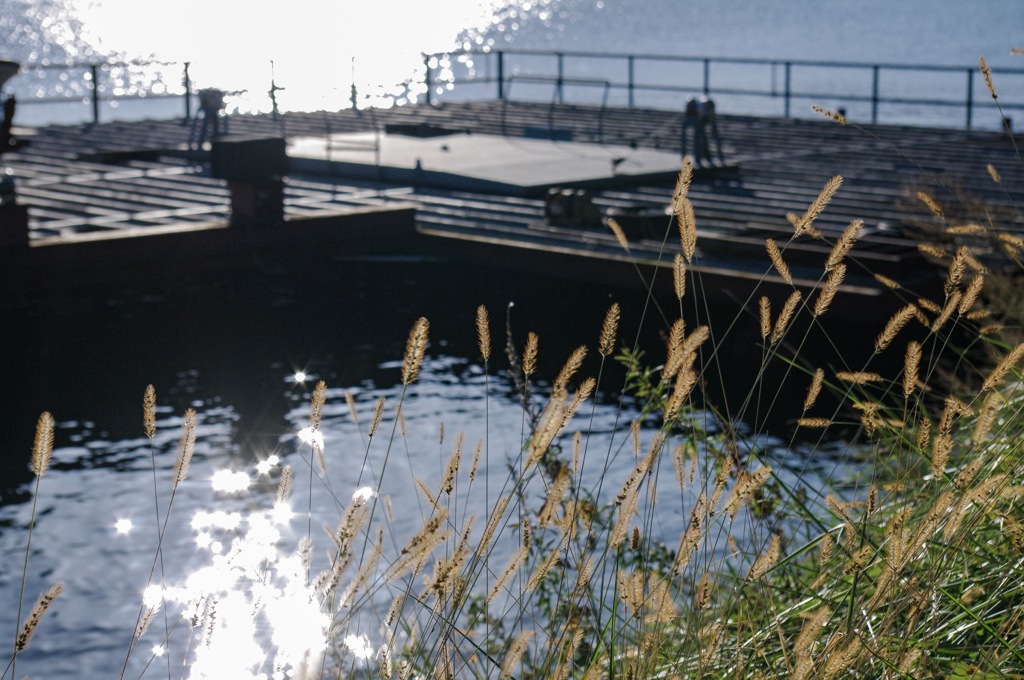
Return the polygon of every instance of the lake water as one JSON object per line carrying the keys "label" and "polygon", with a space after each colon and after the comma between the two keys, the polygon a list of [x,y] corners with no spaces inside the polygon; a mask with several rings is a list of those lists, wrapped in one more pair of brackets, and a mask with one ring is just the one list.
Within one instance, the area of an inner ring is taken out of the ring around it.
{"label": "lake water", "polygon": [[[128,0],[1,0],[0,7],[0,56],[30,63],[64,63],[108,59],[157,62],[99,75],[105,94],[181,92],[182,62],[188,61],[193,88],[216,87],[230,92],[229,111],[269,111],[271,82],[281,110],[322,110],[350,106],[354,86],[359,106],[386,106],[424,98],[424,54],[456,49],[533,49],[744,58],[911,64],[956,67],[957,71],[882,72],[879,91],[888,97],[927,97],[963,102],[966,89],[965,69],[975,67],[983,54],[995,70],[1024,66],[1009,50],[1019,46],[1019,27],[1024,24],[1024,5],[1014,0],[982,0],[972,3],[924,0],[819,3],[812,0],[753,2],[746,0],[450,0],[438,3],[295,0],[286,11],[251,11],[236,2],[189,0],[147,2],[146,17],[140,22],[136,4]],[[79,96],[80,106],[22,105],[23,123],[53,119],[89,119],[86,72],[26,71],[9,86],[27,102],[30,94]],[[693,91],[664,96],[651,91],[637,97],[636,104],[680,108],[687,96],[700,95],[701,66],[638,60],[636,82],[691,87]],[[795,68],[792,91],[871,94],[871,70]],[[782,89],[781,66],[716,65],[710,75],[714,87]],[[886,121],[963,125],[962,108],[884,105],[879,116]],[[103,118],[182,115],[183,108],[179,100],[126,101],[103,109]],[[600,60],[568,60],[565,76],[625,83],[626,63]],[[724,95],[718,102],[721,112],[782,115],[780,99]],[[794,101],[793,115],[810,115],[810,103],[847,108],[852,117],[868,118],[868,104],[826,97]],[[506,76],[556,72],[553,60],[519,59],[509,63]],[[455,75],[495,75],[493,63],[479,55],[468,65],[457,60],[447,64]],[[551,99],[552,84],[529,86],[521,79],[510,96]],[[493,96],[493,87],[439,87],[448,97]],[[579,100],[600,101],[600,88],[582,86],[566,93]],[[1021,92],[1024,76],[1007,74],[1000,82],[1007,94]],[[996,113],[977,111],[974,124],[991,127],[999,123]],[[975,101],[987,102],[984,84],[975,78]],[[613,102],[625,101],[624,90],[613,94]]]}
{"label": "lake water", "polygon": [[[156,508],[164,514],[182,414],[189,406],[199,410],[197,450],[187,481],[179,488],[164,545],[164,571],[170,584],[230,551],[232,534],[273,524],[275,550],[289,554],[302,536],[312,534],[318,561],[325,548],[319,523],[334,523],[356,488],[374,485],[391,498],[395,535],[408,535],[426,514],[416,478],[435,489],[458,433],[465,433],[467,459],[481,438],[488,452],[474,487],[463,471],[453,507],[482,514],[499,494],[525,438],[524,413],[507,376],[503,353],[505,310],[511,301],[513,337],[520,348],[529,329],[541,336],[542,380],[550,380],[576,345],[594,346],[603,314],[612,300],[624,305],[623,334],[636,334],[643,295],[551,279],[524,280],[484,271],[456,271],[430,263],[363,262],[301,272],[263,272],[250,277],[224,275],[71,292],[7,314],[3,328],[0,442],[0,638],[15,635],[18,590],[34,493],[27,464],[36,417],[46,409],[58,420],[53,466],[42,481],[26,591],[27,607],[51,582],[64,581],[65,590],[17,666],[19,677],[116,677],[121,668],[156,549]],[[1024,21],[1024,5],[1014,0],[977,2],[748,3],[737,0],[712,3],[626,0],[494,3],[325,3],[297,0],[275,14],[249,11],[246,4],[200,2],[147,3],[147,20],[139,23],[137,3],[0,0],[4,56],[31,61],[119,57],[193,61],[196,83],[248,91],[234,102],[242,110],[265,110],[271,59],[283,109],[345,106],[354,76],[359,89],[398,102],[422,77],[420,52],[476,45],[755,57],[917,62],[971,66],[983,52],[995,66],[1015,63],[1006,55]],[[585,481],[596,485],[604,468],[614,490],[634,463],[620,426],[636,414],[616,400],[622,374],[605,373],[597,405],[577,420],[595,454]],[[407,436],[393,435],[406,333],[420,315],[431,320],[430,346],[421,376],[403,402]],[[323,430],[330,485],[310,477],[309,451],[296,436],[308,419],[310,389],[317,378],[329,385]],[[267,516],[283,464],[297,471],[292,497],[296,515],[286,522]],[[164,626],[158,618],[125,677],[168,675],[165,659],[146,669]],[[486,370],[477,350],[473,316],[480,303],[490,308],[496,350]],[[160,408],[154,448],[142,433],[142,392],[154,383]],[[662,534],[674,541],[687,515],[686,498],[662,515]],[[216,491],[211,483],[223,471],[245,474],[252,484],[243,492]],[[813,462],[796,456],[793,469],[819,463],[821,476],[845,475],[845,467],[819,450]],[[378,398],[387,400],[379,435],[369,446],[364,432]],[[179,627],[167,642],[172,661],[181,665],[187,641]],[[582,374],[595,376],[601,367],[591,352]],[[659,347],[655,324],[645,330],[648,350]],[[361,422],[352,422],[345,392],[353,395]],[[142,83],[173,82],[173,69]],[[133,530],[119,534],[118,520],[132,520]],[[389,602],[370,602],[377,618]],[[264,474],[256,465],[277,457]],[[380,633],[368,623],[359,633]]]}
{"label": "lake water", "polygon": [[[215,274],[182,281],[82,290],[48,300],[40,308],[10,311],[4,337],[3,497],[0,506],[0,632],[14,635],[17,598],[34,496],[38,501],[25,605],[55,581],[66,588],[18,664],[18,677],[118,677],[156,553],[158,503],[163,518],[171,494],[170,478],[185,408],[198,410],[196,453],[185,482],[177,489],[161,561],[166,585],[182,588],[230,553],[240,562],[238,538],[260,531],[264,539],[258,570],[231,572],[286,580],[285,568],[303,536],[312,536],[315,574],[328,543],[320,525],[335,526],[350,495],[360,487],[379,488],[382,495],[374,524],[386,525],[391,556],[430,512],[415,480],[437,490],[458,436],[464,437],[463,465],[450,504],[460,526],[467,514],[483,515],[508,488],[508,468],[515,467],[529,428],[502,350],[509,301],[514,341],[521,348],[528,330],[539,334],[541,352],[533,403],[543,404],[550,379],[577,345],[591,348],[580,375],[603,376],[596,404],[588,403],[559,441],[568,453],[573,432],[582,431],[588,452],[582,478],[585,489],[604,485],[603,499],[616,492],[635,463],[626,423],[637,414],[629,402],[618,404],[622,373],[601,365],[593,349],[604,312],[613,299],[623,306],[622,342],[634,337],[643,303],[642,293],[583,286],[555,278],[520,280],[495,272],[455,269],[442,263],[361,263],[305,272]],[[167,604],[171,631],[166,641],[160,616],[130,660],[126,677],[167,677],[166,659],[153,657],[154,645],[164,644],[177,670],[189,649],[189,629],[180,623],[186,604]],[[657,535],[672,544],[683,526],[694,498],[677,490],[669,457],[661,463]],[[812,459],[788,454],[783,441],[763,439],[785,475],[802,474],[805,480],[849,475],[850,466],[820,446]],[[57,421],[54,459],[36,496],[27,467],[36,417],[45,408]],[[297,433],[308,425],[310,391],[318,378],[329,385],[322,429],[328,474],[322,475]],[[400,372],[407,333],[419,315],[430,319],[430,344],[421,374],[403,399]],[[380,587],[358,608],[353,631],[380,643],[380,620],[396,591]],[[478,350],[473,316],[479,303],[490,309],[494,351],[486,372]],[[276,485],[285,464],[295,468],[290,520],[272,514]],[[157,432],[152,445],[143,432],[142,393],[152,382],[158,402]],[[518,533],[514,515],[492,559],[503,566]],[[387,400],[377,435],[369,444],[365,434],[379,398]],[[473,451],[481,440],[485,446],[474,484],[468,480]],[[248,485],[237,493],[214,488],[241,476]],[[525,492],[539,508],[541,488],[536,480]],[[258,584],[249,579],[231,591],[250,593]],[[352,396],[360,421],[353,422],[346,394]],[[402,400],[404,436],[394,413]],[[134,527],[125,534],[117,529],[127,519]],[[307,620],[294,612],[284,620]],[[653,432],[642,434],[645,448]]]}

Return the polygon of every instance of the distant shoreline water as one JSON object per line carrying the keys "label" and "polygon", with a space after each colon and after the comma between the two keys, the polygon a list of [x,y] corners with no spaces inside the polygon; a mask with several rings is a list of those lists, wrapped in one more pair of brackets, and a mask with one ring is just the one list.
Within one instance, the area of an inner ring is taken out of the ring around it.
{"label": "distant shoreline water", "polygon": [[[688,55],[716,60],[743,59],[909,64],[954,67],[956,71],[885,72],[878,86],[889,95],[963,100],[968,86],[965,75],[984,54],[998,76],[1001,69],[1024,68],[1024,60],[1009,54],[1019,39],[1016,28],[1024,24],[1024,5],[1013,0],[983,0],[970,4],[908,0],[895,5],[878,0],[820,5],[809,0],[784,0],[761,4],[729,0],[707,3],[672,0],[455,0],[440,7],[424,7],[399,0],[386,0],[359,8],[316,0],[295,0],[286,12],[240,17],[219,5],[189,0],[152,3],[148,22],[132,21],[125,0],[82,1],[78,0],[0,0],[0,22],[14,28],[0,38],[0,56],[31,64],[51,64],[113,61],[146,64],[97,74],[104,95],[181,93],[184,59],[190,62],[191,88],[215,87],[230,92],[230,111],[270,112],[272,87],[280,111],[335,110],[350,106],[354,88],[360,106],[400,105],[425,98],[423,53],[469,49]],[[91,118],[91,73],[47,71],[44,78],[22,73],[10,88],[26,96],[21,123],[84,122]],[[793,73],[793,90],[871,94],[871,71],[803,69]],[[736,64],[714,67],[712,83],[731,90],[783,88],[782,70]],[[180,116],[185,112],[180,100],[147,99],[101,103],[101,120]],[[700,95],[701,74],[684,67],[636,62],[636,82],[689,87]],[[539,69],[553,75],[556,65],[522,58],[508,67],[507,78],[518,78],[512,96],[551,99],[555,93],[551,83],[525,83]],[[945,123],[946,107],[918,107],[912,112],[899,105],[882,112],[882,122],[955,125],[964,121],[961,112]],[[565,65],[565,77],[591,81],[627,78],[625,62],[574,61]],[[718,107],[723,113],[780,116],[779,101],[729,95]],[[491,67],[477,58],[440,64],[437,76],[479,75]],[[27,94],[77,99],[70,115],[54,104],[27,104]],[[647,100],[657,108],[679,108],[685,97],[651,98]],[[439,83],[445,97],[464,98],[479,94]],[[1006,96],[1021,91],[1022,77],[1003,81]],[[584,84],[573,95],[600,100],[601,92]],[[970,84],[978,102],[984,101],[984,84],[978,79]],[[979,127],[998,128],[995,114],[976,121]],[[804,100],[792,115],[808,115],[809,104]],[[836,106],[841,97],[823,97],[822,106]]]}

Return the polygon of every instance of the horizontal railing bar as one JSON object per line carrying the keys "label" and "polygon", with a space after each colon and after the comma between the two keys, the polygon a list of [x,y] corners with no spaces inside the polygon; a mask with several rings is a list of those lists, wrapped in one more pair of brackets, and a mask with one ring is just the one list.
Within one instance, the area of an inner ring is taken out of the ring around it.
{"label": "horizontal railing bar", "polygon": [[[598,79],[575,79],[567,77],[560,79],[556,76],[520,73],[506,78],[506,83],[513,80],[544,83],[585,84],[597,86],[608,86],[614,90],[628,90],[630,85]],[[854,102],[870,102],[874,99],[869,95],[828,92],[809,92],[791,91],[788,96],[793,99],[836,99]],[[965,101],[950,99],[885,97],[877,99],[880,104],[912,104],[963,107]],[[634,83],[632,89],[659,92],[690,94],[701,90],[702,84],[684,85],[673,85]],[[748,96],[755,96],[780,99],[786,95],[782,92],[756,89],[714,87],[713,91],[717,94]],[[1024,108],[1024,102],[1010,102],[1000,99],[999,105],[982,101],[973,103],[976,108],[987,108],[1020,109]],[[493,77],[475,77],[457,82],[463,85],[493,84],[499,81]]]}
{"label": "horizontal railing bar", "polygon": [[[792,59],[749,58],[743,57],[705,57],[689,55],[677,55],[634,53],[599,52],[580,50],[550,50],[527,48],[502,48],[500,49],[455,50],[427,53],[426,57],[484,55],[495,54],[556,57],[560,55],[566,57],[613,60],[624,60],[629,59],[651,61],[677,61],[699,63],[707,62],[716,63],[774,65],[813,66],[857,69],[878,67],[888,70],[908,70],[950,72],[962,74],[969,66],[955,65],[917,64],[881,62],[871,62]],[[1001,74],[1015,74],[1024,75],[1024,68],[997,68],[992,70]]]}

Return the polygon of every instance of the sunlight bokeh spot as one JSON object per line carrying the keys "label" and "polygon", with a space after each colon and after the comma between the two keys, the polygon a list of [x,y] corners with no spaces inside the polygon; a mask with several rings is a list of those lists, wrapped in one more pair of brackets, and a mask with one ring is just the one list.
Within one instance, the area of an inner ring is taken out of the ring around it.
{"label": "sunlight bokeh spot", "polygon": [[344,640],[344,644],[357,659],[364,660],[370,659],[374,654],[374,650],[369,641],[366,635],[359,635],[349,634]]}
{"label": "sunlight bokeh spot", "polygon": [[125,518],[119,518],[115,524],[115,529],[118,534],[123,535],[127,535],[131,531],[133,527],[133,523],[131,519]]}
{"label": "sunlight bokeh spot", "polygon": [[324,440],[322,432],[319,430],[313,430],[312,428],[306,427],[299,431],[298,434],[299,439],[305,444],[310,445],[315,445],[322,449],[324,445]]}
{"label": "sunlight bokeh spot", "polygon": [[247,474],[243,472],[235,472],[228,470],[219,470],[213,474],[211,482],[214,490],[225,493],[240,493],[245,491],[249,488],[250,480]]}

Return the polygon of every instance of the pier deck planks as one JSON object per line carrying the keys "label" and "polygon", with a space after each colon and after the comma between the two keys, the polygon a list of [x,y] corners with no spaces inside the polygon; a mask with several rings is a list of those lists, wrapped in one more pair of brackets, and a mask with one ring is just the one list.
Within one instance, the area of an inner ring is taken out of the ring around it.
{"label": "pier deck planks", "polygon": [[[831,176],[841,173],[845,184],[815,225],[831,239],[857,218],[870,228],[890,227],[864,239],[859,249],[876,249],[880,259],[913,246],[897,237],[902,226],[934,220],[915,193],[925,190],[942,205],[952,223],[967,217],[973,204],[985,202],[1011,220],[1001,228],[1024,232],[1018,207],[1024,204],[1024,173],[1007,134],[894,126],[839,126],[831,122],[719,115],[726,162],[740,166],[738,176],[696,180],[690,190],[700,232],[731,235],[755,248],[768,237],[786,241],[792,233],[786,213],[802,214]],[[211,177],[203,156],[187,153],[190,126],[173,120],[39,128],[28,146],[1,159],[17,178],[20,202],[29,206],[31,237],[40,238],[58,234],[72,240],[77,233],[226,220],[230,204],[224,182]],[[387,124],[426,125],[513,137],[535,136],[548,130],[576,141],[677,151],[682,130],[680,112],[490,101],[402,107],[387,110],[302,113],[230,116],[230,134],[305,137],[378,129]],[[309,174],[291,175],[285,179],[285,214],[293,218],[335,210],[414,202],[420,232],[455,239],[507,241],[516,238],[542,244],[543,200],[426,188]],[[604,210],[632,205],[668,205],[672,191],[671,183],[593,191],[595,205]],[[581,231],[570,237],[581,241],[594,239],[603,246],[612,242],[607,234]],[[1004,177],[1001,186],[993,182],[985,167],[992,163]]]}

